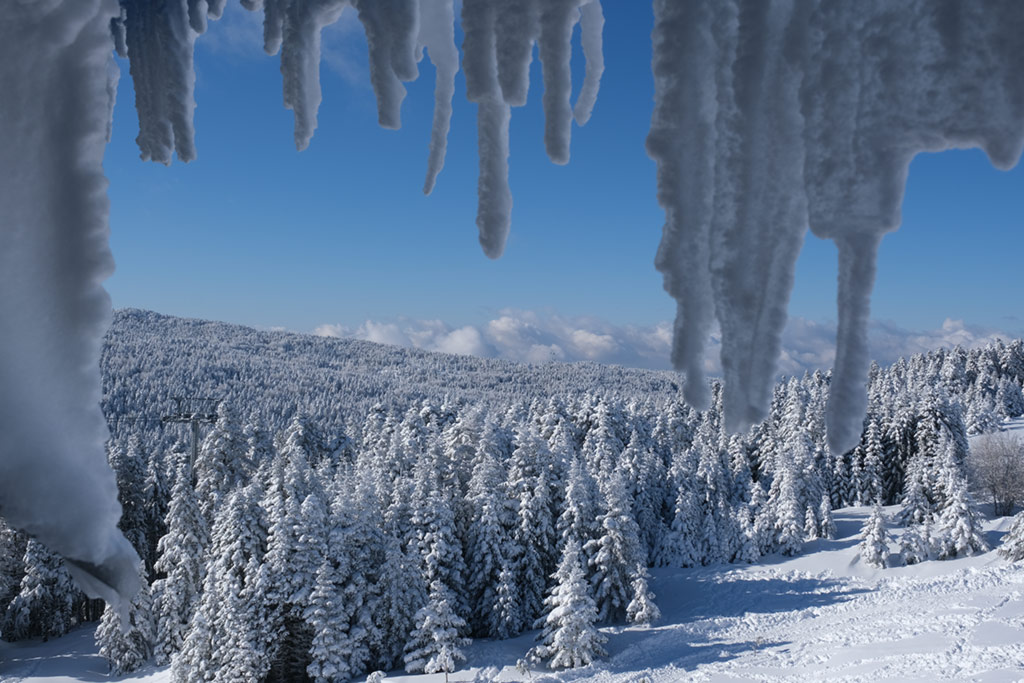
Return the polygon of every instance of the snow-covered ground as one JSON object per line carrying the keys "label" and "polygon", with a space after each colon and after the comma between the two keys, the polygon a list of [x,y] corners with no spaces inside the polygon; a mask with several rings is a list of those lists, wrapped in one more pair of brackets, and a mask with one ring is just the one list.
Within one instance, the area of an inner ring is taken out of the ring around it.
{"label": "snow-covered ground", "polygon": [[[537,670],[524,675],[515,664],[533,644],[533,633],[508,641],[477,641],[467,651],[467,667],[450,676],[450,681],[471,681],[482,667],[497,666],[500,681],[588,681],[615,683],[686,681],[852,681],[907,680],[1024,681],[1024,565],[1007,563],[992,552],[972,558],[885,569],[870,569],[857,560],[856,537],[870,509],[850,508],[836,512],[837,539],[809,542],[802,555],[792,558],[774,556],[757,565],[653,570],[652,586],[664,617],[652,628],[607,628],[609,657],[587,668],[556,673]],[[0,644],[0,681],[43,683],[124,680],[165,683],[171,679],[166,669],[147,671],[121,679],[109,677],[92,641],[91,629],[83,629],[49,643]],[[999,518],[986,523],[987,540],[995,547],[1011,519]],[[395,673],[385,680],[409,683],[437,683],[444,675],[411,676]]]}

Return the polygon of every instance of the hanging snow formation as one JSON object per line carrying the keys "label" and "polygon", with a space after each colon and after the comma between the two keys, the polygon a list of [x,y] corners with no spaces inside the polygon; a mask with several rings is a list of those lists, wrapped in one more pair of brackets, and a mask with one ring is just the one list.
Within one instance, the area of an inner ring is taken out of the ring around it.
{"label": "hanging snow formation", "polygon": [[[735,431],[765,415],[796,261],[806,227],[837,242],[840,260],[838,348],[828,415],[830,446],[840,452],[856,443],[866,402],[866,326],[880,236],[898,226],[907,165],[917,152],[980,146],[1001,169],[1015,165],[1024,143],[1024,54],[1024,2],[937,0],[826,2],[815,0],[654,0],[655,109],[647,148],[658,165],[658,198],[667,215],[656,263],[678,305],[673,361],[688,374],[686,397],[698,407],[709,403],[700,358],[714,318],[721,325],[727,427]],[[142,158],[165,162],[194,159],[193,42],[222,11],[226,0],[12,0],[0,20],[0,112],[7,136],[0,153],[5,182],[0,188],[0,384],[0,409],[6,417],[0,449],[0,514],[66,556],[92,591],[110,598],[134,593],[136,557],[115,526],[118,514],[112,476],[104,461],[97,361],[110,304],[100,285],[112,268],[106,242],[107,206],[101,163],[116,82],[109,57],[111,42],[129,61],[136,94]],[[538,45],[544,79],[545,147],[554,163],[567,163],[572,122],[586,123],[593,109],[602,72],[602,12],[599,0],[463,0],[461,17],[467,97],[477,104],[480,165],[478,225],[485,254],[500,257],[508,234],[512,201],[508,181],[510,107],[525,104],[533,45]],[[457,63],[453,0],[240,0],[245,8],[264,13],[264,48],[281,56],[285,106],[295,111],[295,144],[304,149],[318,124],[320,32],[351,5],[365,28],[380,124],[398,127],[405,82],[416,78],[425,52],[437,68],[436,103],[425,190],[430,192],[443,165]],[[575,107],[571,107],[571,35],[577,22],[588,67]]]}
{"label": "hanging snow formation", "polygon": [[654,0],[656,23],[653,35],[656,102],[647,148],[658,164],[658,197],[667,217],[656,261],[668,291],[678,302],[673,361],[687,375],[686,398],[699,408],[709,403],[701,358],[714,316],[721,326],[725,424],[733,432],[763,418],[767,411],[796,260],[806,228],[837,243],[839,255],[837,352],[827,416],[830,448],[841,453],[857,444],[866,408],[867,326],[877,247],[883,234],[898,227],[908,165],[917,152],[981,146],[995,166],[1006,169],[1017,163],[1024,140],[1024,50],[1024,4],[1014,0],[967,3],[955,0],[825,2],[786,0],[709,0],[701,2]]}
{"label": "hanging snow formation", "polygon": [[101,384],[98,364],[103,336],[110,319],[110,301],[100,283],[113,271],[108,244],[108,202],[102,164],[118,75],[111,61],[110,17],[117,11],[116,0],[6,2],[0,22],[0,116],[4,129],[0,152],[0,414],[0,515],[69,560],[69,569],[87,591],[117,605],[117,595],[131,596],[138,590],[137,555],[117,528],[120,515],[115,480],[105,456],[106,423],[100,408]]}
{"label": "hanging snow formation", "polygon": [[[480,174],[477,224],[484,253],[495,259],[502,254],[510,225],[512,199],[508,181],[510,107],[525,105],[534,44],[538,46],[544,77],[545,143],[551,160],[562,165],[568,162],[572,119],[582,126],[591,116],[603,70],[602,43],[603,16],[599,0],[464,0],[462,10],[464,65],[469,100],[478,104]],[[270,55],[280,52],[285,106],[295,112],[295,144],[300,151],[308,146],[316,127],[321,94],[319,81],[320,43],[323,28],[338,20],[348,6],[357,11],[368,41],[370,78],[377,98],[379,124],[386,128],[400,128],[400,108],[406,92],[402,83],[415,80],[425,52],[436,68],[435,109],[424,192],[430,194],[444,163],[458,61],[453,0],[240,0],[245,9],[264,12],[264,49]],[[113,23],[119,51],[130,59],[141,132],[138,140],[143,158],[170,163],[172,150],[185,162],[195,157],[192,117],[194,102],[193,41],[207,28],[206,15],[218,19],[225,3],[206,0],[121,0],[122,16]],[[574,109],[570,106],[572,34],[575,24],[581,24],[581,42],[587,62],[585,80]]]}

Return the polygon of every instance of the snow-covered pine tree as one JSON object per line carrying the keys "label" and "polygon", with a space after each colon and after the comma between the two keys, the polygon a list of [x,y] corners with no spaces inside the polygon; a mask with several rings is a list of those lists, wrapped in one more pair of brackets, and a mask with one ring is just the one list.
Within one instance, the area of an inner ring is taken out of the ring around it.
{"label": "snow-covered pine tree", "polygon": [[517,518],[515,505],[509,494],[505,471],[491,453],[484,453],[475,466],[470,482],[468,496],[473,512],[468,537],[467,556],[474,559],[468,567],[467,591],[473,610],[471,621],[473,632],[484,635],[496,636],[489,625],[495,610],[500,573],[507,557],[512,554],[509,545]]}
{"label": "snow-covered pine tree", "polygon": [[167,454],[161,449],[153,449],[147,460],[144,485],[142,496],[144,502],[147,545],[145,558],[148,577],[155,574],[154,565],[159,555],[158,548],[159,541],[167,532],[166,521],[175,474],[173,466],[168,466]]}
{"label": "snow-covered pine tree", "polygon": [[316,582],[317,573],[324,561],[327,533],[325,504],[316,492],[310,492],[303,501],[297,517],[293,517],[294,505],[286,505],[287,514],[282,522],[292,526],[291,546],[274,545],[274,537],[269,538],[265,565],[273,582],[268,588],[276,588],[268,596],[277,610],[276,621],[279,625],[278,637],[274,644],[270,678],[284,682],[301,679],[310,664],[310,654],[314,632],[305,617]]}
{"label": "snow-covered pine tree", "polygon": [[0,611],[0,628],[2,632],[6,608],[18,593],[21,580],[24,574],[24,565],[23,561],[27,539],[27,535],[12,528],[0,516]]}
{"label": "snow-covered pine tree", "polygon": [[244,463],[247,458],[248,446],[235,410],[229,402],[221,401],[217,408],[217,421],[200,446],[195,466],[195,478],[197,495],[202,512],[211,527],[222,502],[243,479]]}
{"label": "snow-covered pine tree", "polygon": [[858,484],[858,496],[862,504],[880,500],[883,493],[882,477],[884,466],[883,460],[884,452],[877,418],[870,416],[865,434],[864,447],[864,455],[861,468],[861,478]]}
{"label": "snow-covered pine tree", "polygon": [[119,527],[143,560],[151,564],[153,560],[148,557],[149,542],[147,536],[147,506],[144,494],[146,475],[146,461],[137,437],[131,436],[124,447],[113,445],[109,448],[108,457],[111,467],[115,472],[118,490],[118,498],[122,511]]}
{"label": "snow-covered pine tree", "polygon": [[380,600],[377,590],[379,573],[384,559],[384,536],[379,526],[381,507],[370,478],[357,475],[354,481],[350,479],[347,486],[337,488],[339,492],[332,504],[333,529],[328,541],[328,557],[340,565],[344,562],[347,573],[342,584],[340,572],[335,572],[334,581],[341,584],[343,592],[342,602],[347,620],[346,656],[349,669],[355,673],[365,673],[374,662],[373,648],[381,641],[381,634],[375,622],[375,616]]}
{"label": "snow-covered pine tree", "polygon": [[556,527],[559,539],[559,548],[574,538],[583,549],[585,563],[589,563],[587,544],[598,536],[599,527],[595,520],[599,513],[597,507],[599,495],[596,484],[581,457],[575,456],[571,459],[565,490],[565,506],[557,521]]}
{"label": "snow-covered pine tree", "polygon": [[626,617],[628,622],[643,625],[649,625],[661,617],[660,611],[654,601],[655,595],[649,588],[649,578],[647,567],[639,563],[634,570],[634,578],[632,584],[633,597],[626,610]]}
{"label": "snow-covered pine tree", "polygon": [[823,493],[818,509],[818,534],[820,538],[833,539],[836,533],[836,528],[832,512],[831,500],[827,493]]}
{"label": "snow-covered pine tree", "polygon": [[869,566],[879,568],[887,567],[889,553],[888,540],[884,515],[880,503],[876,502],[872,509],[872,513],[866,521],[860,535],[861,541],[858,547],[861,560]]}
{"label": "snow-covered pine tree", "polygon": [[909,565],[920,563],[932,559],[934,552],[932,525],[932,520],[930,516],[919,523],[913,523],[907,526],[902,534],[900,546],[900,557],[904,564]]}
{"label": "snow-covered pine tree", "polygon": [[814,509],[809,506],[805,509],[804,520],[804,538],[807,540],[815,540],[819,538],[818,531],[818,521]]}
{"label": "snow-covered pine tree", "polygon": [[408,553],[402,547],[401,541],[389,531],[384,537],[384,559],[378,575],[378,583],[375,589],[380,598],[374,615],[376,628],[380,635],[379,642],[374,645],[378,667],[385,670],[397,667],[402,661],[404,646],[416,624],[415,616],[427,600],[427,590],[423,583],[423,574],[420,567],[422,562],[418,549],[413,546]]}
{"label": "snow-covered pine tree", "polygon": [[[154,629],[151,598],[144,564],[140,562],[139,569],[140,590],[130,602],[126,616],[108,605],[95,632],[95,641],[99,648],[99,655],[107,661],[111,674],[118,676],[137,671],[149,660],[153,653]],[[122,616],[128,617],[126,623]]]}
{"label": "snow-covered pine tree", "polygon": [[23,574],[18,592],[8,606],[3,630],[5,638],[12,640],[35,637],[52,638],[64,635],[76,622],[74,608],[79,592],[61,558],[30,536],[26,544],[23,562]]}
{"label": "snow-covered pine tree", "polygon": [[[633,513],[638,525],[642,543],[647,557],[653,557],[657,551],[661,539],[668,530],[664,517],[672,500],[666,498],[668,494],[668,479],[664,462],[651,446],[647,445],[640,450],[637,463],[637,482],[633,500]],[[747,475],[749,484],[749,469]]]}
{"label": "snow-covered pine tree", "polygon": [[769,501],[775,522],[774,537],[774,547],[785,555],[794,555],[801,549],[804,538],[807,506],[800,501],[798,475],[799,470],[806,462],[806,451],[802,449],[802,442],[797,441],[792,447],[797,450],[790,451],[789,458],[781,459],[773,483]]}
{"label": "snow-covered pine tree", "polygon": [[898,518],[899,523],[906,526],[923,523],[926,519],[930,519],[935,511],[928,495],[928,474],[926,470],[925,458],[921,456],[913,456],[908,464],[905,478],[902,505]]}
{"label": "snow-covered pine tree", "polygon": [[343,583],[347,577],[347,557],[343,555],[334,559],[325,558],[316,576],[316,582],[304,617],[313,630],[313,636],[310,652],[310,662],[306,672],[315,683],[329,683],[347,680],[355,674],[350,663],[351,647],[349,616],[346,609]]}
{"label": "snow-covered pine tree", "polygon": [[702,554],[696,543],[703,533],[702,518],[698,495],[689,482],[683,481],[679,489],[674,508],[674,515],[669,529],[662,538],[656,557],[657,564],[661,566],[680,567],[700,566]]}
{"label": "snow-covered pine tree", "polygon": [[462,649],[470,643],[469,639],[461,635],[467,628],[465,621],[455,612],[452,593],[442,581],[436,580],[431,583],[426,604],[418,611],[415,617],[416,626],[405,648],[405,669],[411,673],[422,672],[426,674],[444,672],[446,675],[455,671],[458,662],[466,661]]}
{"label": "snow-covered pine tree", "polygon": [[599,619],[603,621],[618,620],[625,617],[627,608],[633,597],[632,586],[637,566],[646,566],[646,558],[640,543],[637,524],[633,518],[621,475],[616,471],[611,474],[605,489],[605,510],[598,519],[602,535],[589,542],[593,547],[590,560],[592,572],[591,582]]}
{"label": "snow-covered pine tree", "polygon": [[588,665],[597,658],[607,656],[603,646],[607,639],[598,630],[595,625],[598,620],[597,608],[591,596],[583,571],[580,546],[576,539],[570,539],[564,546],[560,563],[554,577],[555,583],[545,601],[547,613],[535,626],[542,626],[541,643],[532,650],[532,656],[541,661],[547,660],[551,668],[555,669]]}
{"label": "snow-covered pine tree", "polygon": [[553,500],[553,469],[550,452],[545,442],[530,424],[517,428],[514,441],[515,447],[510,461],[509,474],[510,488],[517,501],[518,520],[513,536],[518,553],[515,557],[516,583],[521,593],[520,604],[523,611],[523,627],[531,624],[541,613],[548,577],[554,569],[554,555],[556,540]]}
{"label": "snow-covered pine tree", "polygon": [[263,570],[267,539],[267,524],[260,502],[264,495],[257,480],[233,491],[223,503],[212,530],[209,557],[201,598],[191,621],[189,630],[179,654],[172,659],[172,679],[177,683],[210,680],[238,683],[263,680],[267,677],[274,644],[280,636],[280,627],[272,606],[268,604],[266,578]]}
{"label": "snow-covered pine tree", "polygon": [[461,618],[469,613],[465,582],[467,573],[461,541],[457,534],[453,509],[454,490],[442,489],[431,453],[432,448],[418,458],[413,474],[412,516],[411,521],[415,534],[415,544],[420,554],[424,586],[430,586],[436,581],[440,581],[450,593],[451,606]]}
{"label": "snow-covered pine tree", "polygon": [[1020,512],[1014,517],[1013,522],[1003,539],[999,549],[999,554],[1006,559],[1010,561],[1016,562],[1024,559],[1024,512]]}
{"label": "snow-covered pine tree", "polygon": [[205,569],[204,562],[209,541],[209,535],[192,484],[186,455],[177,463],[176,474],[166,519],[167,532],[158,543],[155,570],[164,576],[152,584],[153,615],[155,626],[154,657],[157,664],[162,665],[168,663],[173,655],[181,649],[192,617],[201,595]]}
{"label": "snow-covered pine tree", "polygon": [[942,464],[939,476],[943,486],[943,506],[938,515],[936,537],[935,541],[938,559],[947,559],[972,555],[985,552],[990,548],[981,533],[981,522],[967,487],[967,480],[950,439],[942,438],[939,448]]}
{"label": "snow-covered pine tree", "polygon": [[755,518],[752,514],[751,504],[737,504],[734,512],[735,524],[738,531],[739,542],[733,562],[754,563],[760,558],[760,552],[758,534],[755,524]]}
{"label": "snow-covered pine tree", "polygon": [[488,632],[500,639],[510,638],[520,634],[527,625],[524,609],[522,605],[522,594],[517,584],[517,573],[515,565],[516,555],[512,554],[507,558],[503,558],[503,563],[498,576],[498,580],[495,590],[495,598],[494,609],[487,617],[487,624]]}

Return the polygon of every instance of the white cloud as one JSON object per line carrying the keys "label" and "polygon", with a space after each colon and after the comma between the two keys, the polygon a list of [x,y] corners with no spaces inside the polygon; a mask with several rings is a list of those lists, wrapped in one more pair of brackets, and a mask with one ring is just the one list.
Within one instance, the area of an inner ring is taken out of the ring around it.
{"label": "white cloud", "polygon": [[[322,336],[353,338],[447,353],[502,358],[533,363],[557,361],[591,361],[652,369],[668,369],[672,326],[668,321],[651,326],[617,325],[592,317],[568,317],[507,309],[482,324],[453,327],[439,320],[367,321],[355,328],[338,325],[320,325],[313,333]],[[981,346],[997,338],[1009,339],[1015,335],[947,319],[939,329],[922,331],[905,329],[891,322],[873,322],[870,329],[872,357],[884,366],[903,356],[958,344],[968,348]],[[779,375],[799,375],[805,371],[830,368],[835,356],[835,325],[795,317],[789,321],[783,335],[783,349],[778,365]],[[718,330],[713,330],[704,363],[710,375],[720,373]]]}

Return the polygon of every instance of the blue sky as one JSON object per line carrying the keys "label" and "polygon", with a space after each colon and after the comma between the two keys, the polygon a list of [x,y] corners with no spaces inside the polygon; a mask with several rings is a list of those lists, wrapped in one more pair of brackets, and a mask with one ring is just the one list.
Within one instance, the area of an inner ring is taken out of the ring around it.
{"label": "blue sky", "polygon": [[[574,128],[571,164],[553,166],[543,154],[540,63],[533,63],[530,104],[513,111],[510,173],[514,204],[512,232],[504,257],[492,262],[479,251],[475,224],[477,168],[475,106],[466,101],[460,73],[446,165],[430,198],[421,194],[432,110],[433,68],[424,60],[419,81],[408,84],[401,131],[380,130],[366,68],[365,41],[352,9],[326,33],[319,127],[309,149],[297,154],[292,139],[292,113],[282,107],[279,61],[262,53],[259,19],[230,2],[226,16],[196,42],[197,161],[168,167],[138,160],[133,92],[125,61],[105,167],[111,180],[111,241],[118,272],[107,282],[115,307],[140,307],[171,314],[306,331],[323,331],[453,350],[527,357],[507,350],[491,323],[508,317],[535,327],[530,338],[543,346],[580,331],[613,337],[620,354],[593,355],[594,346],[561,344],[566,359],[581,357],[657,366],[658,344],[640,352],[625,330],[658,336],[675,311],[652,264],[664,216],[655,199],[655,166],[643,150],[653,104],[649,33],[653,22],[649,3],[606,0],[605,71],[595,113],[585,128]],[[996,172],[979,150],[921,156],[912,164],[901,229],[883,241],[873,307],[874,317],[897,337],[941,339],[944,320],[963,320],[971,338],[1024,331],[1020,292],[1024,287],[1024,171]],[[817,334],[825,345],[835,316],[835,249],[809,234],[799,264],[789,315],[801,320],[792,342],[798,346]],[[437,339],[468,327],[479,331],[481,344],[448,347]],[[574,63],[578,88],[583,63],[577,47]]]}

